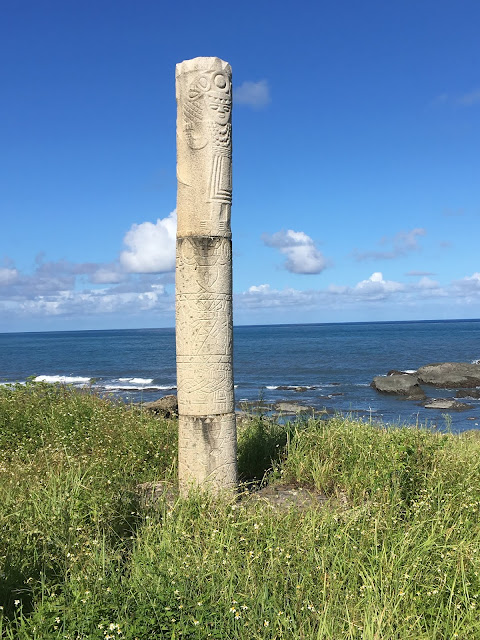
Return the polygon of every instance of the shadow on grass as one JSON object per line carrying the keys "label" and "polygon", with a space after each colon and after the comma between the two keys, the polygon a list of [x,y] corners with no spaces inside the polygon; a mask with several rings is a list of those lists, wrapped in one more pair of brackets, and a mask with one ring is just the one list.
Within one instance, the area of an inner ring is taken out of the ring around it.
{"label": "shadow on grass", "polygon": [[246,483],[261,483],[270,472],[274,471],[285,455],[286,447],[295,430],[295,425],[291,423],[279,424],[264,415],[250,417],[244,420],[239,430],[238,443],[238,471],[240,481]]}

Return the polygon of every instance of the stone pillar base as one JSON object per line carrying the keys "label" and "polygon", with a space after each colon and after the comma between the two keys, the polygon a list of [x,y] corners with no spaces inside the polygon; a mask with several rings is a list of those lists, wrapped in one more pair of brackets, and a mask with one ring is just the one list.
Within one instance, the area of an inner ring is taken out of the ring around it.
{"label": "stone pillar base", "polygon": [[201,486],[217,493],[221,490],[235,487],[237,482],[236,463],[236,417],[234,413],[220,415],[204,416],[179,416],[179,485],[181,494],[186,495],[190,489]]}

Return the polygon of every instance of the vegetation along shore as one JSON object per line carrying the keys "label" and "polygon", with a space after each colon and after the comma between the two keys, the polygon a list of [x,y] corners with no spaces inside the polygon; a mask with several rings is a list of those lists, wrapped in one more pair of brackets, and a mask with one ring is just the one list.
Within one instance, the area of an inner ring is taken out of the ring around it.
{"label": "vegetation along shore", "polygon": [[[163,418],[141,407],[105,400],[89,391],[41,383],[0,387],[0,637],[10,640],[91,639],[278,639],[478,639],[480,635],[480,441],[478,430],[452,435],[415,427],[388,428],[339,415],[327,421],[308,418],[281,425],[261,414],[242,419],[238,444],[239,470],[245,483],[240,495],[216,499],[200,493],[181,500],[176,495],[177,419]],[[144,487],[162,487],[150,501]],[[278,495],[301,496],[299,500],[271,500]]]}

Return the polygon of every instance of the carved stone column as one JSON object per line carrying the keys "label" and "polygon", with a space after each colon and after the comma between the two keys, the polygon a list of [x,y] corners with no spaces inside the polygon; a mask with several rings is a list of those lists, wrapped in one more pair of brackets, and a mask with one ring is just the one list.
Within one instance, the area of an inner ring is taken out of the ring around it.
{"label": "carved stone column", "polygon": [[177,176],[178,182],[177,205],[176,316],[177,379],[179,414],[179,480],[181,492],[185,494],[191,486],[203,486],[215,491],[235,485],[237,480],[236,465],[236,428],[233,381],[232,332],[232,267],[230,218],[232,191],[231,148],[231,114],[232,98],[231,67],[225,62],[213,56],[184,61],[176,66],[177,130]]}

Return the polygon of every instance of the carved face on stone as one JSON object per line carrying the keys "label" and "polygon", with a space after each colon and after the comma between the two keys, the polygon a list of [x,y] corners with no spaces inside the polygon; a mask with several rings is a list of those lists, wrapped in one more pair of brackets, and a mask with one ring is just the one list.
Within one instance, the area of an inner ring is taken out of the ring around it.
{"label": "carved face on stone", "polygon": [[207,103],[210,111],[214,119],[214,121],[221,125],[226,125],[230,118],[231,106],[231,99],[224,94],[220,94],[213,92],[207,95]]}
{"label": "carved face on stone", "polygon": [[207,108],[210,115],[217,124],[224,125],[228,123],[230,119],[232,106],[231,87],[230,79],[226,74],[217,72],[210,74],[206,74],[199,76],[190,87],[189,94],[189,100],[195,102],[203,97]]}

